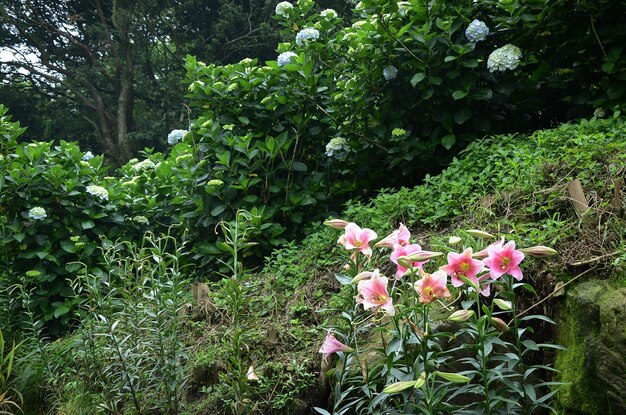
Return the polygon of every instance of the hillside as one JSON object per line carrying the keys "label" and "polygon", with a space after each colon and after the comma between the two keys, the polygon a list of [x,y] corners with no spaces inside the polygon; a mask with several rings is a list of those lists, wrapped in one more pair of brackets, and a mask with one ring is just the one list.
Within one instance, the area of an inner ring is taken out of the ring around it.
{"label": "hillside", "polygon": [[[539,337],[554,341],[577,342],[569,333],[580,333],[575,318],[590,319],[584,311],[559,317],[559,311],[569,309],[576,286],[584,281],[604,280],[596,283],[622,294],[626,285],[624,277],[624,196],[621,191],[626,169],[626,123],[617,115],[609,119],[584,120],[531,134],[488,137],[469,146],[445,171],[413,189],[383,190],[371,202],[348,202],[341,218],[377,230],[379,237],[387,234],[400,223],[406,224],[419,242],[432,241],[425,249],[438,250],[447,243],[444,235],[456,234],[468,238],[462,229],[479,229],[516,240],[519,246],[547,245],[558,250],[559,256],[546,259],[532,259],[525,269],[526,281],[535,287],[537,295],[527,294],[518,299],[520,310],[539,305],[536,309],[553,318],[560,318],[555,331],[543,330]],[[316,353],[323,339],[320,323],[331,324],[336,314],[332,310],[342,304],[341,296],[346,296],[333,276],[342,267],[341,247],[335,246],[339,231],[319,225],[304,240],[274,252],[262,270],[249,270],[245,276],[247,357],[262,381],[251,389],[251,400],[260,413],[300,413],[309,405],[325,406],[329,391],[319,381],[325,374],[320,374],[321,355]],[[199,316],[201,337],[192,363],[194,375],[190,400],[197,400],[191,413],[210,413],[220,395],[219,373],[227,356],[220,352],[224,326],[224,283],[211,286],[210,301]],[[625,400],[622,392],[600,371],[576,351],[578,358],[563,350],[557,359],[557,369],[563,370],[562,379],[572,383],[561,390],[557,404],[566,413],[599,413],[600,408],[616,413]],[[579,180],[590,208],[583,214],[576,214],[568,184]],[[372,262],[383,269],[390,269],[389,265],[375,249]],[[602,340],[607,325],[588,335]],[[624,296],[614,313],[623,312]],[[587,385],[604,385],[590,392]],[[587,358],[596,352],[585,351]],[[624,347],[618,343],[610,347]]]}

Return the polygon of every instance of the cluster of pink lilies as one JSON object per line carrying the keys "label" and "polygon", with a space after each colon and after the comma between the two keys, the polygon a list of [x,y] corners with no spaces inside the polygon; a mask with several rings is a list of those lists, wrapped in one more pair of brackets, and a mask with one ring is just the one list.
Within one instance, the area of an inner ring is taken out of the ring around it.
{"label": "cluster of pink lilies", "polygon": [[[410,243],[410,231],[402,223],[398,229],[375,244],[376,247],[387,247],[393,249],[389,259],[397,266],[395,278],[400,279],[410,272],[415,272],[421,277],[413,285],[421,303],[427,304],[439,299],[449,299],[451,295],[447,287],[447,277],[451,277],[452,286],[457,287],[469,283],[486,296],[490,296],[490,284],[488,279],[496,280],[507,273],[519,281],[523,276],[519,265],[525,257],[524,252],[537,256],[553,255],[557,252],[549,247],[539,246],[516,251],[515,241],[505,242],[505,238],[493,243],[486,248],[476,253],[469,247],[461,253],[451,252],[447,254],[447,264],[431,274],[423,271],[423,265],[433,258],[444,254],[440,252],[425,251],[419,244]],[[379,268],[371,272],[367,271],[358,273],[351,282],[357,284],[357,303],[362,304],[365,310],[371,309],[376,312],[380,308],[390,315],[395,315],[394,305],[388,291],[388,278],[380,274]],[[376,232],[367,228],[360,228],[357,224],[336,219],[324,222],[328,226],[344,230],[344,234],[339,237],[338,244],[342,245],[348,250],[355,250],[369,258],[373,255],[369,244],[378,237]],[[340,351],[348,351],[352,349],[338,341],[330,331],[319,352],[328,354]],[[490,238],[495,236],[481,231],[468,231],[475,235]]]}

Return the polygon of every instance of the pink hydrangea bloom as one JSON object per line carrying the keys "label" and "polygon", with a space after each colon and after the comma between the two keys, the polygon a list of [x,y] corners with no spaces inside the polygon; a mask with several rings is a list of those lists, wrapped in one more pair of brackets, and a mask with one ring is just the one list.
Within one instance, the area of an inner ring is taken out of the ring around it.
{"label": "pink hydrangea bloom", "polygon": [[394,315],[395,313],[391,298],[387,290],[388,280],[385,276],[381,276],[378,269],[375,269],[369,279],[359,281],[357,287],[358,294],[356,298],[357,303],[363,304],[365,310],[372,308],[376,309],[381,308],[385,310],[390,315]]}
{"label": "pink hydrangea bloom", "polygon": [[369,242],[377,238],[377,234],[373,230],[366,228],[361,229],[359,226],[351,222],[345,226],[345,233],[339,237],[338,244],[343,245],[347,250],[356,249],[363,254],[369,257],[372,255],[372,251],[369,246]]}
{"label": "pink hydrangea bloom", "polygon": [[447,258],[449,263],[441,268],[441,269],[451,276],[451,281],[453,286],[456,287],[463,285],[463,281],[458,276],[465,276],[477,284],[478,283],[476,275],[483,270],[484,266],[482,261],[472,258],[473,254],[472,248],[467,248],[461,253],[449,252]]}
{"label": "pink hydrangea bloom", "polygon": [[319,349],[319,353],[330,354],[338,352],[348,351],[352,351],[353,349],[337,340],[330,330],[328,330],[325,340],[323,344]]}
{"label": "pink hydrangea bloom", "polygon": [[442,271],[436,271],[434,274],[422,273],[422,278],[416,282],[415,281],[414,287],[420,297],[420,302],[426,304],[441,298],[449,299],[451,295],[446,285],[447,283],[447,274]]}
{"label": "pink hydrangea bloom", "polygon": [[[391,254],[390,258],[393,263],[397,265],[396,278],[397,279],[401,278],[407,271],[408,269],[402,265],[398,263],[398,258],[422,251],[421,245],[416,244],[412,244],[404,246],[397,244]],[[424,264],[429,261],[425,261],[421,262],[413,262],[413,267],[421,269]]]}
{"label": "pink hydrangea bloom", "polygon": [[389,235],[374,245],[378,247],[382,246],[393,248],[397,245],[405,246],[409,244],[410,234],[409,230],[404,224],[400,224],[399,229],[395,230]]}
{"label": "pink hydrangea bloom", "polygon": [[510,241],[503,245],[493,244],[488,247],[487,250],[488,257],[483,260],[484,265],[488,267],[490,271],[491,278],[495,280],[507,273],[511,275],[519,281],[523,276],[519,264],[525,257],[523,253],[515,249],[515,241]]}

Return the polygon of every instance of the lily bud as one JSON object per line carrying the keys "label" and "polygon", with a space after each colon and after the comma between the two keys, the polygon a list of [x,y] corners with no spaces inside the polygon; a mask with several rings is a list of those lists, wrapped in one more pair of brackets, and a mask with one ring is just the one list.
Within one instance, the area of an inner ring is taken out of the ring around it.
{"label": "lily bud", "polygon": [[497,317],[491,317],[491,322],[495,328],[502,332],[505,332],[509,330],[509,328],[507,324],[501,319]]}
{"label": "lily bud", "polygon": [[434,374],[444,379],[454,383],[466,383],[470,381],[470,378],[456,373],[452,373],[436,371],[435,370]]}
{"label": "lily bud", "polygon": [[413,267],[413,261],[410,260],[408,256],[402,256],[397,259],[399,265],[403,267],[408,269]]}
{"label": "lily bud", "polygon": [[417,381],[404,381],[402,382],[397,382],[387,386],[383,389],[383,393],[392,394],[400,392],[409,388],[414,387],[417,383]]}
{"label": "lily bud", "polygon": [[413,262],[423,262],[432,258],[434,258],[443,255],[443,253],[442,252],[420,251],[407,255],[409,256],[403,257]]}
{"label": "lily bud", "polygon": [[504,300],[497,298],[492,301],[502,310],[507,311],[508,311],[512,309],[512,303],[509,301]]}
{"label": "lily bud", "polygon": [[532,246],[534,247],[524,248],[520,249],[520,251],[526,254],[528,254],[532,256],[541,257],[545,257],[555,255],[559,252],[551,248],[544,246]]}
{"label": "lily bud", "polygon": [[476,313],[472,310],[458,310],[449,316],[448,319],[449,321],[458,322],[465,322],[470,318]]}
{"label": "lily bud", "polygon": [[368,271],[366,271],[358,274],[351,280],[351,284],[355,284],[362,280],[369,279],[373,273]]}
{"label": "lily bud", "polygon": [[324,221],[324,225],[328,226],[335,229],[343,229],[347,226],[349,222],[339,219],[332,219]]}
{"label": "lily bud", "polygon": [[422,372],[420,376],[416,382],[414,388],[417,389],[424,385],[426,378],[426,372]]}
{"label": "lily bud", "polygon": [[474,229],[473,229],[465,231],[469,234],[476,237],[486,239],[494,239],[497,238],[493,235],[483,231]]}
{"label": "lily bud", "polygon": [[448,241],[449,245],[455,245],[459,243],[459,242],[463,239],[457,236],[451,236]]}
{"label": "lily bud", "polygon": [[259,381],[259,379],[254,370],[253,366],[250,366],[247,372],[246,376],[247,380],[252,381]]}

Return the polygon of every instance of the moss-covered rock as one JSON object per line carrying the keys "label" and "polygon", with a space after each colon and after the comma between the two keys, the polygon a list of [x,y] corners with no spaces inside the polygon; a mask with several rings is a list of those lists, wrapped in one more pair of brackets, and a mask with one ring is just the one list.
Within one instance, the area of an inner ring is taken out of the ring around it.
{"label": "moss-covered rock", "polygon": [[566,347],[567,351],[560,351],[557,355],[555,367],[561,372],[561,381],[566,382],[557,395],[557,400],[563,414],[609,415],[626,413],[626,284],[619,282],[599,281],[595,280],[582,283],[568,292],[563,307],[558,327],[558,343]]}

